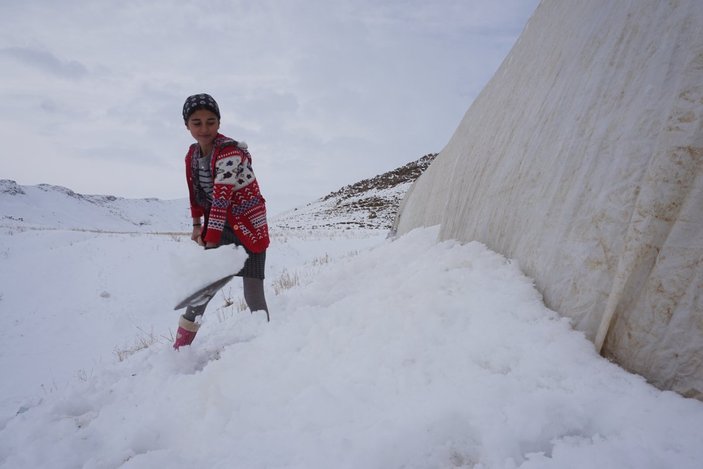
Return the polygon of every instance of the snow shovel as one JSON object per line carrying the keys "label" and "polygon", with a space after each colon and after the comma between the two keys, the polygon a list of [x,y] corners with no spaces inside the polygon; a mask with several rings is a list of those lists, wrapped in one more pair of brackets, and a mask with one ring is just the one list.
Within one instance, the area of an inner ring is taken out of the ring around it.
{"label": "snow shovel", "polygon": [[188,306],[196,306],[201,305],[213,298],[215,294],[229,282],[235,275],[233,274],[221,278],[197,290],[178,303],[174,308],[174,310],[178,310]]}

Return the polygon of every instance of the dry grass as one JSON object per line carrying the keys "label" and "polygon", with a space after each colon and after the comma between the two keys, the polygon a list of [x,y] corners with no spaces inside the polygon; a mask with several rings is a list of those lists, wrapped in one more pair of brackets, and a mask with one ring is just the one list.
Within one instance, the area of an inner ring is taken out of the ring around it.
{"label": "dry grass", "polygon": [[[140,333],[132,346],[122,349],[116,349],[115,352],[119,361],[121,362],[138,351],[143,350],[154,344],[159,342],[159,338],[155,336],[153,332],[148,333],[141,329],[139,329]],[[171,336],[171,342],[173,339]]]}
{"label": "dry grass", "polygon": [[296,273],[291,274],[286,270],[284,269],[279,278],[273,281],[273,286],[275,294],[278,295],[284,291],[290,289],[294,287],[299,286],[300,282],[298,274]]}

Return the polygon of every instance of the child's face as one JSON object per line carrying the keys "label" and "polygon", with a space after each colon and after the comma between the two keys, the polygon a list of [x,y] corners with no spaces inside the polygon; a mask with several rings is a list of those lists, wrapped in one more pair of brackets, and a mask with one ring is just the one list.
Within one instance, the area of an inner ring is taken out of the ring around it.
{"label": "child's face", "polygon": [[218,132],[220,124],[219,120],[213,112],[205,109],[201,109],[195,111],[189,118],[186,125],[191,134],[201,147],[210,147]]}

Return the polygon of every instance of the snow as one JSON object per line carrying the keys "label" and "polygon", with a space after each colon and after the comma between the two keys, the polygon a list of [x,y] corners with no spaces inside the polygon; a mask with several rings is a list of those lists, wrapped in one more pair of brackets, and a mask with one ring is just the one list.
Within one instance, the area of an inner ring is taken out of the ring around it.
{"label": "snow", "polygon": [[178,315],[172,308],[180,275],[197,283],[201,274],[182,266],[200,262],[188,235],[169,232],[173,227],[151,222],[160,232],[111,233],[53,228],[48,217],[42,230],[6,226],[0,230],[0,309],[5,329],[0,346],[0,468],[26,468],[392,468],[468,467],[477,468],[698,468],[703,457],[703,403],[658,390],[595,354],[593,344],[547,307],[517,264],[476,243],[437,242],[438,227],[417,229],[394,241],[382,230],[285,229],[273,223],[266,284],[271,320],[238,309],[241,286],[236,278],[210,306],[194,344],[175,352],[170,346]]}
{"label": "snow", "polygon": [[536,283],[548,306],[573,320],[574,327],[584,332],[604,354],[658,386],[703,400],[703,123],[703,4],[702,0],[658,1],[591,0],[575,2],[543,0],[505,61],[468,110],[448,144],[417,181],[404,201],[397,232],[401,234],[419,226],[441,225],[439,238],[483,242],[492,250],[519,261],[523,269]]}

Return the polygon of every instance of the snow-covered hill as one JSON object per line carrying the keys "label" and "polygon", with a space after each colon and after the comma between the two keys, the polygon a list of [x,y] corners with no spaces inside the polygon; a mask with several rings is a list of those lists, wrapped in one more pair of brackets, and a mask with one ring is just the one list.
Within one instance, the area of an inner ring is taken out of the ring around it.
{"label": "snow-covered hill", "polygon": [[107,195],[83,195],[61,186],[42,184],[35,186],[22,186],[11,180],[0,180],[0,227],[32,229],[56,229],[118,231],[126,232],[135,231],[143,232],[158,231],[162,232],[182,230],[188,227],[188,200],[128,199]]}

